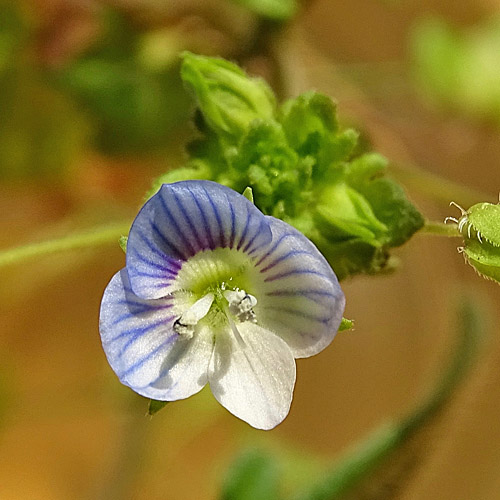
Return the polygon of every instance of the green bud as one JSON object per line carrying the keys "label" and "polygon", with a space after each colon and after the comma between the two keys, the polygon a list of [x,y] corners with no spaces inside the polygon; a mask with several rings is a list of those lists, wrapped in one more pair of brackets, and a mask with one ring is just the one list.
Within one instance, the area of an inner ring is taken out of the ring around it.
{"label": "green bud", "polygon": [[466,211],[458,207],[462,211],[462,215],[458,221],[458,228],[464,239],[464,246],[458,249],[464,255],[465,259],[479,274],[487,279],[495,281],[500,284],[500,204],[480,203],[473,206]]}
{"label": "green bud", "polygon": [[223,59],[201,56],[185,52],[181,69],[181,78],[194,93],[199,107],[206,123],[210,129],[228,139],[236,141],[246,132],[249,125],[254,119],[273,120],[275,113],[275,100],[272,92],[268,86],[262,79],[249,77],[241,68]]}
{"label": "green bud", "polygon": [[380,237],[387,232],[387,227],[375,216],[371,207],[367,200],[358,192],[345,183],[341,182],[328,187],[323,192],[321,202],[317,207],[317,213],[319,217],[319,226],[324,229],[330,241],[344,241],[352,239],[360,240],[372,246],[377,247],[381,246]]}

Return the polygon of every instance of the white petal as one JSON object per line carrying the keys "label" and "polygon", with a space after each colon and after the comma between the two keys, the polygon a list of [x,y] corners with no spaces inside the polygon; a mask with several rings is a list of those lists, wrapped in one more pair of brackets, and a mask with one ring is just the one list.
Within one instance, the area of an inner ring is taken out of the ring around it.
{"label": "white petal", "polygon": [[292,398],[296,374],[294,357],[290,349],[283,340],[270,331],[250,322],[237,324],[237,331],[221,332],[216,336],[215,347],[209,370],[209,382],[212,392],[218,401],[233,414],[256,428],[263,429],[270,429],[281,423],[288,414]]}
{"label": "white petal", "polygon": [[100,330],[104,350],[111,366],[121,381],[143,396],[155,399],[171,401],[188,397],[202,389],[207,381],[208,365],[213,348],[212,333],[197,327],[192,339],[183,338],[173,331],[173,323],[179,311],[187,306],[182,299],[169,298],[147,301],[139,298],[131,290],[126,269],[123,269],[113,277],[105,291],[101,305]]}

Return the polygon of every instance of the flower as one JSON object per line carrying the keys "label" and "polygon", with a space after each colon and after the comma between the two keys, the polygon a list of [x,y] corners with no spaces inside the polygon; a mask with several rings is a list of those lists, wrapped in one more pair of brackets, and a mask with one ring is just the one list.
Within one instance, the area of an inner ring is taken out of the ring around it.
{"label": "flower", "polygon": [[229,188],[210,181],[184,181],[165,185],[143,206],[132,225],[127,244],[126,266],[112,278],[105,291],[101,306],[100,329],[103,346],[110,365],[124,384],[143,396],[157,400],[170,401],[186,398],[198,392],[208,383],[216,399],[233,414],[256,428],[271,429],[282,421],[289,412],[296,375],[295,358],[309,357],[323,350],[333,339],[341,321],[345,299],[336,277],[328,263],[313,244],[294,228],[282,221],[263,214],[246,198]]}

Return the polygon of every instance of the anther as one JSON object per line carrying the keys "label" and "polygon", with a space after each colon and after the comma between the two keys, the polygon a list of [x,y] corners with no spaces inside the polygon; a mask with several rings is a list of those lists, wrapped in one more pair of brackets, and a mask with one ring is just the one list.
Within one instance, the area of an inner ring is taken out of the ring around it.
{"label": "anther", "polygon": [[226,290],[224,292],[224,296],[228,302],[229,306],[229,311],[241,321],[247,321],[256,322],[256,317],[253,308],[257,303],[257,299],[243,290],[234,290],[236,291]]}
{"label": "anther", "polygon": [[213,293],[209,293],[197,301],[178,318],[175,321],[173,325],[173,330],[180,335],[188,338],[192,338],[194,334],[196,326],[201,319],[207,315],[214,300],[214,296]]}

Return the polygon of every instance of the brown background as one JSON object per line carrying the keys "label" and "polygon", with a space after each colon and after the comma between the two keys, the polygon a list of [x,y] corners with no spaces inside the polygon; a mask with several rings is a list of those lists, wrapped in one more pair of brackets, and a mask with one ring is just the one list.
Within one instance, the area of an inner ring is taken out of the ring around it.
{"label": "brown background", "polygon": [[[316,357],[298,362],[298,378],[292,410],[284,423],[270,433],[257,432],[222,410],[207,391],[186,401],[174,403],[153,419],[143,417],[147,404],[119,384],[106,362],[98,338],[98,307],[106,282],[125,262],[119,247],[42,259],[0,271],[0,387],[4,410],[0,414],[0,498],[8,500],[110,499],[185,500],[215,498],[226,468],[241,448],[255,444],[297,457],[297,461],[326,463],[385,420],[405,414],[430,388],[440,373],[457,336],[454,315],[457,297],[463,290],[477,295],[490,313],[490,342],[481,360],[420,449],[415,467],[397,499],[492,500],[500,498],[500,393],[499,286],[479,279],[457,253],[455,240],[419,235],[396,252],[402,263],[398,272],[388,277],[358,277],[343,284],[348,301],[346,316],[356,320],[356,331],[339,335],[328,349]],[[335,96],[344,122],[363,128],[376,149],[395,162],[419,164],[424,169],[485,192],[488,201],[496,202],[500,188],[500,131],[435,109],[418,96],[408,77],[408,35],[414,20],[431,11],[465,27],[500,8],[494,1],[430,1],[320,0],[313,2],[281,42],[286,58],[291,94],[313,87]],[[77,206],[106,197],[110,184],[129,217],[150,183],[151,168],[139,162],[134,172],[115,160],[89,153],[83,161],[87,167],[78,187],[55,188],[42,185],[0,186],[0,243],[3,248],[36,239],[64,232],[66,216]],[[440,220],[457,213],[443,201],[433,201],[409,184],[409,194],[429,219]]]}

